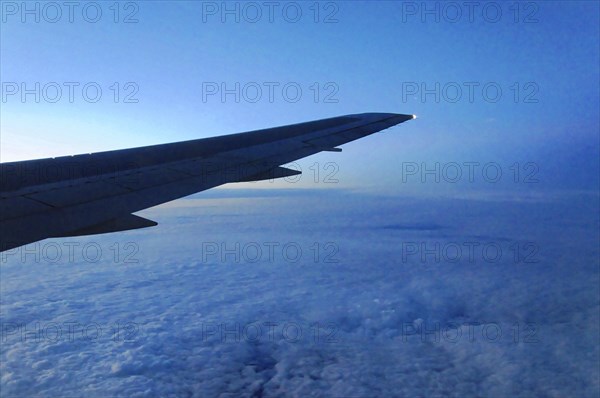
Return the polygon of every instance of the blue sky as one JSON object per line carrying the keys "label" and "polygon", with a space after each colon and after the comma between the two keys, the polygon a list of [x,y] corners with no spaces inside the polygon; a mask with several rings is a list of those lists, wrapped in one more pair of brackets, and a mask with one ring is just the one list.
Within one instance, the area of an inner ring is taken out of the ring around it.
{"label": "blue sky", "polygon": [[[345,147],[343,155],[324,153],[302,163],[303,168],[334,161],[339,168],[340,184],[346,187],[370,187],[376,191],[399,185],[399,174],[408,161],[429,168],[457,162],[466,173],[465,162],[493,163],[503,171],[503,189],[513,191],[524,187],[507,181],[517,168],[521,179],[527,164],[535,164],[539,182],[524,189],[560,190],[565,189],[598,190],[599,73],[598,3],[586,2],[483,3],[471,11],[461,3],[456,10],[440,2],[277,2],[272,10],[262,3],[182,2],[120,2],[118,16],[113,2],[78,3],[69,22],[69,9],[59,3],[61,16],[47,3],[2,2],[1,57],[2,102],[0,149],[1,162],[97,151],[206,137],[352,113],[375,111],[417,114],[420,119]],[[417,190],[465,188],[459,184],[423,184],[409,175],[405,182]],[[85,99],[81,88],[90,84],[102,91],[97,103]],[[239,83],[239,97],[206,94],[209,88],[235,90]],[[39,82],[40,103],[32,93],[21,98],[22,84],[33,90]],[[55,97],[52,81],[61,87],[62,94],[55,103],[47,100]],[[422,89],[437,90],[439,101],[434,94],[422,95]],[[484,180],[468,186],[490,188]],[[75,84],[72,102],[66,84]],[[126,94],[132,94],[137,103],[125,103]],[[294,89],[303,90],[294,103]],[[271,101],[268,87],[274,87]],[[256,97],[258,85],[263,96]],[[119,99],[114,98],[118,83]]]}

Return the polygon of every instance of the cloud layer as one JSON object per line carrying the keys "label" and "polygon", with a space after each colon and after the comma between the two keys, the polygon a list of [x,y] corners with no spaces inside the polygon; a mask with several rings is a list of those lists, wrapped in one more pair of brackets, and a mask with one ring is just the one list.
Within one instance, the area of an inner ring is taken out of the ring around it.
{"label": "cloud layer", "polygon": [[154,229],[73,240],[47,241],[1,258],[1,388],[3,396],[391,396],[424,395],[545,396],[597,396],[599,390],[598,213],[597,197],[549,198],[542,202],[422,199],[373,197],[345,192],[260,195],[217,191],[143,213],[161,224]]}

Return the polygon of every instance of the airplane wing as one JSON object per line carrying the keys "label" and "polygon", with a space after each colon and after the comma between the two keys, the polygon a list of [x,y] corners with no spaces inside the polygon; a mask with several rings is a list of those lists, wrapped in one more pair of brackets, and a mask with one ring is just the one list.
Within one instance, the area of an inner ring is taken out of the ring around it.
{"label": "airplane wing", "polygon": [[344,116],[249,132],[195,140],[136,148],[46,159],[4,163],[0,164],[0,252],[47,238],[79,236],[129,230],[157,225],[156,222],[137,216],[132,213],[227,183],[270,179],[295,175],[300,173],[280,166],[322,151],[340,151],[339,146],[414,118],[410,115],[383,113],[368,113]]}

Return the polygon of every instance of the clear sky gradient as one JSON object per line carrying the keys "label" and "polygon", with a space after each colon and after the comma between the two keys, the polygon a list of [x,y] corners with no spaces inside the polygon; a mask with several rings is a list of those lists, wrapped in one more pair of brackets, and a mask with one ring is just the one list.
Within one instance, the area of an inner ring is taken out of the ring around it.
{"label": "clear sky gradient", "polygon": [[[72,10],[62,3],[2,2],[0,73],[2,84],[0,158],[2,162],[107,150],[191,139],[264,128],[352,113],[387,112],[418,114],[418,119],[347,146],[342,154],[323,153],[301,163],[305,169],[317,161],[322,172],[326,162],[336,162],[340,187],[369,187],[376,190],[406,188],[439,190],[465,188],[465,184],[421,184],[421,174],[406,175],[407,161],[433,168],[458,163],[465,174],[465,162],[493,163],[503,169],[502,186],[508,190],[598,190],[599,70],[599,7],[597,2],[481,2],[471,10],[460,1],[454,8],[443,2],[227,2],[174,1],[78,3]],[[537,178],[535,184],[516,184],[532,172]],[[473,187],[490,188],[489,182],[477,177]],[[239,83],[239,92],[220,96],[222,87],[235,91]],[[97,86],[103,91],[97,102],[92,102]],[[91,83],[87,98],[81,88]],[[73,88],[73,98],[69,98],[69,83]],[[23,96],[23,87],[34,92]],[[56,84],[62,88],[57,100]]]}

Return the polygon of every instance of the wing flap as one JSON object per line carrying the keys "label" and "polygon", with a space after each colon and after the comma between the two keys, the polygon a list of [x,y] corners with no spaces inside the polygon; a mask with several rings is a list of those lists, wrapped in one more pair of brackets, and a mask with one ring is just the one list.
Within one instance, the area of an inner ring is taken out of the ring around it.
{"label": "wing flap", "polygon": [[143,228],[146,228],[158,225],[158,223],[132,214],[111,220],[106,222],[83,228],[65,233],[58,236],[52,236],[55,237],[73,237],[89,235],[101,234],[105,233],[126,231]]}
{"label": "wing flap", "polygon": [[250,182],[267,180],[271,180],[279,178],[283,178],[301,174],[301,171],[291,169],[282,167],[275,167],[275,168],[239,179],[238,182]]}
{"label": "wing flap", "polygon": [[14,197],[0,198],[0,221],[12,218],[16,218],[30,214],[51,210],[52,207],[21,196]]}
{"label": "wing flap", "polygon": [[56,188],[25,195],[26,198],[32,199],[38,202],[47,204],[53,207],[60,208],[88,202],[104,198],[122,194],[129,191],[126,189],[110,183],[102,181],[89,182],[60,188]]}

